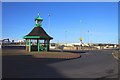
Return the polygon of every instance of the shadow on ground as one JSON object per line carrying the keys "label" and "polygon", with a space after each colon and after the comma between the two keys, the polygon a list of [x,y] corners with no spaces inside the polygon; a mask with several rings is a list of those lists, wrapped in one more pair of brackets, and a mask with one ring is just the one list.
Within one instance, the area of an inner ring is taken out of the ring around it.
{"label": "shadow on ground", "polygon": [[[62,74],[57,70],[54,68],[50,66],[49,65],[49,64],[58,63],[64,61],[66,61],[66,59],[46,59],[36,58],[32,57],[32,55],[8,55],[10,56],[5,55],[7,56],[2,56],[2,77],[5,78],[66,78],[66,76]],[[13,50],[15,49],[16,51],[16,49],[21,50],[25,49],[25,47],[21,46],[13,47],[15,46],[10,47],[12,46],[8,47],[10,46],[2,48],[4,50],[10,49]],[[64,51],[64,52],[77,53],[86,53],[83,51],[66,51],[68,50]],[[60,50],[50,50],[50,52],[60,52]],[[9,54],[9,52],[7,53]]]}
{"label": "shadow on ground", "polygon": [[[21,50],[25,50],[25,46],[3,46],[5,47],[2,46],[3,51],[4,50],[6,49],[10,49],[13,50],[11,49]],[[85,53],[90,51],[88,50],[81,50],[83,51],[79,50],[63,50],[63,52],[78,53]],[[61,52],[61,49],[57,50],[59,49],[54,49],[56,50],[51,50],[48,52]]]}
{"label": "shadow on ground", "polygon": [[18,56],[3,56],[2,59],[2,77],[5,78],[64,78],[65,76],[61,74],[56,70],[48,65],[49,64],[55,63],[57,62],[66,61],[62,59],[41,59],[33,58],[32,56],[28,55],[29,56],[20,55]]}

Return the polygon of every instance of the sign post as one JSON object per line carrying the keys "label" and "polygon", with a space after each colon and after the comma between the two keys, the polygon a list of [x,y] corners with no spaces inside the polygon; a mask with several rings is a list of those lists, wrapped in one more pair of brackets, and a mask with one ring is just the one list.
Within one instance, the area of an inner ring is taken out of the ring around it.
{"label": "sign post", "polygon": [[80,47],[82,50],[82,39],[83,41],[82,37],[78,40],[80,40]]}

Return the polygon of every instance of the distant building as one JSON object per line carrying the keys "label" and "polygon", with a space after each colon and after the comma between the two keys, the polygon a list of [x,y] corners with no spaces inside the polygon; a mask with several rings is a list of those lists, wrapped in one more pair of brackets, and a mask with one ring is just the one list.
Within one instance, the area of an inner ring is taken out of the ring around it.
{"label": "distant building", "polygon": [[12,43],[14,43],[14,40],[12,40]]}

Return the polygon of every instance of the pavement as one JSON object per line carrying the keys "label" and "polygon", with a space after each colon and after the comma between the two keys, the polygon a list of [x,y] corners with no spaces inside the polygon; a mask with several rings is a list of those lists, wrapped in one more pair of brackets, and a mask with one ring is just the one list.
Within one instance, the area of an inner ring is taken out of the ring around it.
{"label": "pavement", "polygon": [[47,52],[45,51],[39,51],[41,52],[34,51],[28,52],[24,50],[26,49],[4,49],[2,50],[2,54],[3,58],[5,56],[16,56],[14,55],[21,56],[23,55],[26,56],[24,55],[28,56],[28,55],[33,57],[36,58],[45,58],[43,59],[49,58],[47,59],[51,58],[54,59],[52,58],[57,59],[71,59],[80,58],[81,56],[82,55],[71,52],[67,52],[67,51],[62,52],[59,50],[51,50]]}
{"label": "pavement", "polygon": [[108,78],[114,78],[114,79],[118,78],[118,66],[119,62],[112,56],[112,52],[115,50],[90,50],[88,51],[83,51],[85,52],[79,51],[71,51],[71,52],[82,55],[81,56],[81,58],[66,60],[68,59],[48,59],[34,58],[30,55],[19,55],[3,56],[2,59],[2,77],[5,78],[101,78],[99,79]]}
{"label": "pavement", "polygon": [[117,51],[112,52],[113,57],[118,60],[120,61],[120,54],[119,56],[120,51],[119,50],[115,50]]}

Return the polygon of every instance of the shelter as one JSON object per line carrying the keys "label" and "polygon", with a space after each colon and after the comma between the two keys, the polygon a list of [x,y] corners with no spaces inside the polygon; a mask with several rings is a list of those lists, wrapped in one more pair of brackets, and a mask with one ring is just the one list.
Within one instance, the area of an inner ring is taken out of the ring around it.
{"label": "shelter", "polygon": [[[26,38],[26,51],[30,52],[33,51],[38,51],[39,52],[44,50],[49,51],[49,46],[51,38],[52,40],[53,38],[48,35],[42,27],[42,23],[43,19],[41,18],[39,14],[38,14],[37,18],[35,18],[36,25],[30,33],[23,37],[25,40]],[[36,41],[38,42],[32,42],[32,40]],[[43,43],[40,42],[42,39]]]}

